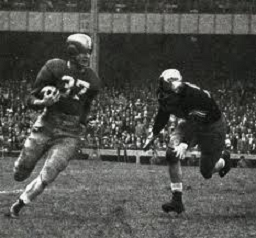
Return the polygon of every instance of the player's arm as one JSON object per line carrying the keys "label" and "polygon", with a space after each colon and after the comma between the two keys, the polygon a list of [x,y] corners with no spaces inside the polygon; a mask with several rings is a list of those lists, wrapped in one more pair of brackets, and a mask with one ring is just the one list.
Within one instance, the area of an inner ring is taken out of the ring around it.
{"label": "player's arm", "polygon": [[180,143],[178,145],[174,145],[173,151],[175,152],[177,157],[180,159],[185,159],[187,150],[188,148],[188,142],[183,132],[184,131],[188,131],[187,127],[188,127],[191,125],[187,123],[186,120],[181,119],[178,123],[178,127],[177,125],[175,133],[180,139]]}
{"label": "player's arm", "polygon": [[168,122],[169,121],[170,113],[164,112],[165,111],[161,110],[161,107],[159,107],[158,111],[155,118],[155,122],[154,123],[152,132],[149,134],[143,147],[143,150],[146,151],[150,148],[156,138],[160,132],[165,126]]}
{"label": "player's arm", "polygon": [[57,90],[53,90],[51,93],[47,94],[46,93],[42,99],[41,91],[44,87],[50,85],[53,80],[54,76],[49,67],[46,63],[39,72],[36,78],[36,80],[33,86],[32,92],[30,94],[27,99],[27,104],[31,109],[36,110],[40,110],[47,106],[50,106],[56,102],[59,98],[59,93]]}
{"label": "player's arm", "polygon": [[169,121],[170,113],[164,112],[166,111],[161,110],[161,107],[159,107],[158,111],[155,118],[155,122],[154,123],[152,133],[153,131],[153,135],[157,136],[160,132],[165,126],[168,122]]}
{"label": "player's arm", "polygon": [[83,105],[82,111],[80,115],[80,123],[86,126],[90,120],[90,118],[89,116],[92,102],[96,97],[99,93],[102,85],[101,82],[101,81],[97,74],[90,68],[88,68],[88,78],[90,78],[90,85],[89,87],[84,94],[85,95],[85,99]]}
{"label": "player's arm", "polygon": [[91,105],[93,100],[97,95],[100,92],[97,90],[92,90],[88,91],[88,92],[86,96],[86,98],[83,104],[82,112],[80,118],[80,123],[85,126],[86,126],[89,120],[88,116],[90,112],[91,108]]}

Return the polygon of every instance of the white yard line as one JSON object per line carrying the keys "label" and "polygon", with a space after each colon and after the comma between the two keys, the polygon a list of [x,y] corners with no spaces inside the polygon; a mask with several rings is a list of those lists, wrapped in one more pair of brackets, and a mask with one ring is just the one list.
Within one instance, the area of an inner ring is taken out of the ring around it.
{"label": "white yard line", "polygon": [[[44,191],[46,192],[56,191],[61,192],[75,192],[84,191],[88,191],[89,189],[88,187],[84,187],[80,186],[82,187],[74,189],[67,188],[57,189],[56,187],[52,188],[49,188]],[[15,194],[20,193],[24,191],[23,189],[17,189],[13,190],[0,190],[0,195],[3,194]]]}
{"label": "white yard line", "polygon": [[22,189],[18,189],[16,190],[10,190],[12,191],[8,190],[4,190],[0,191],[0,194],[6,194],[19,193],[23,191]]}

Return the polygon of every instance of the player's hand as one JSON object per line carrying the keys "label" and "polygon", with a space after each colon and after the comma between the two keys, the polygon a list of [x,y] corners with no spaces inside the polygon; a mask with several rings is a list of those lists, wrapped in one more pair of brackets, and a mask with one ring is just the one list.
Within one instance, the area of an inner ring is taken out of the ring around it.
{"label": "player's hand", "polygon": [[156,137],[155,134],[154,136],[152,131],[148,136],[144,145],[143,144],[143,149],[144,151],[148,151],[153,143]]}
{"label": "player's hand", "polygon": [[175,153],[176,151],[176,155],[179,159],[183,160],[185,158],[187,149],[188,148],[188,144],[184,143],[180,143],[179,145],[175,146],[174,151]]}
{"label": "player's hand", "polygon": [[44,94],[44,96],[42,100],[42,105],[46,106],[47,107],[52,105],[59,101],[60,95],[60,93],[58,89],[55,89],[49,92]]}

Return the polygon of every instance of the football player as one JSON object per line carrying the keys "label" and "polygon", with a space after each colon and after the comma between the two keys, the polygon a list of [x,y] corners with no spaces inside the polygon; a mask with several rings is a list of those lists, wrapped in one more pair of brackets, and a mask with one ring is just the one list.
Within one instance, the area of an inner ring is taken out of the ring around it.
{"label": "football player", "polygon": [[160,75],[157,93],[159,105],[152,132],[148,137],[144,146],[144,151],[148,150],[159,133],[165,126],[168,122],[170,115],[174,115],[180,119],[180,121],[171,136],[169,144],[166,153],[171,183],[172,198],[170,202],[163,204],[162,208],[164,212],[173,212],[180,213],[184,211],[184,206],[182,200],[182,174],[180,160],[184,159],[188,148],[198,145],[201,151],[200,164],[200,172],[205,179],[210,179],[215,172],[219,173],[220,177],[224,177],[229,172],[231,165],[230,154],[228,151],[224,151],[226,130],[226,125],[225,120],[218,106],[212,96],[209,92],[200,88],[195,85],[183,81],[180,72],[176,69],[167,69]]}
{"label": "football player", "polygon": [[90,106],[92,101],[99,92],[101,83],[97,75],[90,67],[90,60],[92,52],[92,40],[88,35],[82,34],[73,34],[68,37],[66,42],[67,48],[68,60],[54,59],[47,61],[38,74],[34,84],[33,89],[28,99],[27,103],[29,107],[35,110],[41,110],[42,112],[38,117],[32,128],[31,133],[26,140],[19,156],[14,165],[14,179],[17,181],[23,181],[28,178],[39,160],[43,157],[46,157],[44,165],[39,175],[31,183],[27,185],[24,191],[16,202],[11,206],[7,215],[13,218],[18,217],[20,210],[32,201],[43,192],[46,187],[56,179],[60,172],[67,167],[70,160],[75,157],[78,150],[79,139],[87,122],[87,117],[90,110]]}

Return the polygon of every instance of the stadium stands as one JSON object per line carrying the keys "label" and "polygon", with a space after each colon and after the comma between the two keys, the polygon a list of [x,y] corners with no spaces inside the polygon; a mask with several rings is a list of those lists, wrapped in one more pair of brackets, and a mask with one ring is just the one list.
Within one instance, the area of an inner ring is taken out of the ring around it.
{"label": "stadium stands", "polygon": [[[140,150],[148,132],[152,128],[153,120],[156,110],[157,103],[155,97],[153,89],[147,89],[133,88],[132,90],[111,88],[106,87],[94,102],[92,108],[92,112],[94,119],[88,128],[88,133],[84,139],[83,146],[92,148],[119,149],[136,149]],[[30,79],[21,81],[17,80],[2,81],[0,85],[0,141],[2,148],[9,151],[14,150],[19,150],[26,136],[30,131],[30,126],[32,125],[36,115],[35,112],[27,108],[25,104],[25,97],[30,90],[31,86]],[[225,85],[222,84],[214,89],[214,94],[222,108],[225,114],[228,124],[228,132],[226,141],[226,145],[235,153],[240,154],[256,154],[256,127],[255,120],[256,116],[254,108],[256,107],[256,96],[248,90],[246,100],[242,102],[244,106],[240,106],[242,96],[237,89],[232,89],[232,96],[231,91],[227,91]],[[168,142],[169,136],[175,126],[176,119],[171,117],[168,125],[161,133],[154,146],[159,150],[164,150]],[[234,92],[238,93],[234,97]],[[209,82],[204,83],[209,85]]]}
{"label": "stadium stands", "polygon": [[[126,88],[113,87],[111,88],[105,88],[93,105],[93,111],[95,115],[94,126],[88,129],[90,132],[86,138],[84,146],[98,146],[102,148],[116,148],[141,149],[143,143],[148,132],[152,126],[157,104],[155,99],[153,87],[146,90],[138,87],[127,90]],[[256,116],[254,109],[256,105],[256,98],[248,89],[245,101],[244,93],[238,82],[235,89],[236,95],[227,90],[234,82],[230,82],[228,87],[222,84],[210,85],[214,81],[209,80],[209,82],[204,82],[207,88],[211,88],[223,110],[226,116],[228,123],[228,132],[226,140],[227,145],[236,153],[241,154],[245,153],[256,154],[256,124],[254,123]],[[245,13],[252,14],[256,12],[256,0],[233,0],[231,5],[231,0],[137,0],[98,0],[99,12],[120,13],[141,13],[145,12],[154,13]],[[7,150],[19,150],[32,125],[35,113],[25,107],[25,97],[31,86],[29,77],[22,81],[20,79],[0,81],[0,140],[1,146]],[[0,10],[22,11],[77,12],[90,12],[91,0],[32,0],[28,1],[22,0],[0,0]],[[176,121],[173,119],[155,142],[156,148],[165,150],[169,135],[175,126]],[[190,43],[198,40],[196,37],[191,37]],[[188,69],[187,71],[195,73],[194,71]],[[187,52],[183,54],[186,56]]]}
{"label": "stadium stands", "polygon": [[247,13],[255,11],[255,1],[241,0],[235,1],[225,0],[221,0],[217,1],[211,0],[165,0],[160,1],[154,0],[144,0],[140,1],[136,0],[127,1],[123,0],[116,0],[108,1],[110,0],[105,0],[100,2],[100,11],[105,12],[141,12],[164,13]]}
{"label": "stadium stands", "polygon": [[[158,13],[256,13],[256,1],[254,0],[190,0],[128,0],[102,0],[98,2],[100,12],[108,12],[123,13],[136,12],[141,13],[145,12]],[[7,0],[1,0],[0,5],[0,10],[35,11],[41,11],[58,12],[62,11],[67,12],[86,12],[90,11],[90,0],[64,0],[66,1],[58,0],[13,0],[15,1]]]}
{"label": "stadium stands", "polygon": [[14,11],[39,11],[58,12],[89,12],[90,10],[90,0],[64,0],[66,1],[58,0],[1,0],[0,3],[0,8],[1,10]]}

